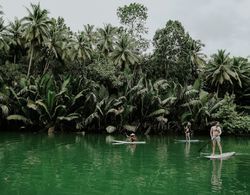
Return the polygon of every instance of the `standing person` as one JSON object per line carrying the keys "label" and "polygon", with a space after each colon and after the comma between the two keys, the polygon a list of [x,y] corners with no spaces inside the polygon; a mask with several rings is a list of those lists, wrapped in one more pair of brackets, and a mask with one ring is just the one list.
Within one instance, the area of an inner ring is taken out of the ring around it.
{"label": "standing person", "polygon": [[221,141],[220,134],[221,136],[222,131],[219,125],[221,124],[217,121],[211,128],[210,130],[210,134],[212,142],[212,155],[216,154],[215,153],[215,152],[216,142],[217,144],[221,155],[222,153],[222,149],[220,141]]}
{"label": "standing person", "polygon": [[192,123],[188,122],[186,127],[184,129],[186,140],[186,141],[190,141],[191,129],[191,124]]}

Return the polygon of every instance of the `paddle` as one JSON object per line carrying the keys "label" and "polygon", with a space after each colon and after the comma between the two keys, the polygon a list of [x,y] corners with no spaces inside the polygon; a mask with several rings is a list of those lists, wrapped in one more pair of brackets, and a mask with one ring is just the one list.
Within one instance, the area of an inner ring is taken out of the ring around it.
{"label": "paddle", "polygon": [[127,139],[129,137],[125,131],[124,133]]}
{"label": "paddle", "polygon": [[210,140],[203,145],[198,151],[198,152],[202,152],[201,151],[209,142],[213,141],[214,138],[211,139],[213,140]]}

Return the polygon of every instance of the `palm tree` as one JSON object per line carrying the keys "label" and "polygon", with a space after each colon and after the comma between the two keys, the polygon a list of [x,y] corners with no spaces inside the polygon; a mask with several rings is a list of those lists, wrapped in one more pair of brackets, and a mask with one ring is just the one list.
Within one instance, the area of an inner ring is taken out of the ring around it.
{"label": "palm tree", "polygon": [[44,46],[45,46],[43,50],[44,52],[44,57],[46,62],[44,68],[43,73],[45,73],[48,69],[50,65],[51,61],[56,60],[56,59],[63,63],[63,60],[67,54],[66,54],[68,50],[67,49],[67,44],[68,32],[64,29],[59,27],[57,22],[54,18],[52,21],[52,24],[49,32],[49,36],[44,39]]}
{"label": "palm tree", "polygon": [[21,49],[23,44],[23,32],[22,21],[17,18],[15,18],[14,22],[10,22],[9,26],[7,30],[8,30],[8,35],[10,39],[10,47],[14,48],[13,49],[14,55],[13,63],[16,64],[16,60],[17,56]]}
{"label": "palm tree", "polygon": [[232,61],[232,66],[235,72],[237,79],[238,82],[236,83],[241,87],[243,87],[245,85],[249,85],[250,83],[250,65],[247,59],[240,57],[234,57]]}
{"label": "palm tree", "polygon": [[190,42],[190,48],[189,53],[191,64],[192,70],[192,74],[196,73],[197,70],[201,70],[203,69],[205,65],[205,61],[204,59],[206,56],[202,53],[201,52],[201,48],[204,46],[200,41],[190,40],[191,44]]}
{"label": "palm tree", "polygon": [[98,41],[97,46],[102,53],[107,57],[109,53],[113,51],[114,37],[116,30],[116,28],[115,28],[109,24],[107,25],[105,25],[104,28],[102,28],[98,29]]}
{"label": "palm tree", "polygon": [[236,82],[234,82],[234,91],[236,96],[235,97],[235,102],[237,102],[238,109],[240,107],[245,108],[249,110],[249,108],[247,107],[249,104],[249,100],[250,94],[249,96],[250,86],[250,64],[247,59],[240,57],[234,57],[232,61],[232,65],[237,78]]}
{"label": "palm tree", "polygon": [[0,49],[4,49],[2,50],[6,51],[10,48],[9,47],[7,43],[6,30],[6,26],[4,25],[4,21],[1,15],[3,15],[2,7],[0,4]]}
{"label": "palm tree", "polygon": [[35,47],[42,44],[45,38],[49,37],[48,36],[50,25],[53,22],[49,19],[48,14],[48,10],[40,8],[40,4],[34,5],[36,4],[31,4],[31,10],[27,8],[26,8],[28,12],[28,16],[24,17],[22,21],[25,21],[24,26],[25,30],[24,35],[25,39],[29,42],[29,46],[30,48],[29,53],[30,57],[28,70],[27,75],[27,77],[29,77],[34,53]]}
{"label": "palm tree", "polygon": [[91,48],[92,50],[93,48],[94,43],[95,45],[96,39],[96,33],[94,31],[94,25],[92,25],[86,24],[88,25],[84,25],[84,32],[87,42],[90,44]]}
{"label": "palm tree", "polygon": [[231,60],[229,56],[229,53],[225,53],[225,50],[219,50],[218,53],[213,55],[211,60],[205,68],[205,72],[206,80],[213,88],[213,86],[217,88],[217,95],[218,95],[220,87],[226,84],[231,84],[229,85],[233,86],[233,79],[238,80],[237,76],[233,70]]}
{"label": "palm tree", "polygon": [[134,47],[134,43],[130,37],[127,35],[125,34],[121,36],[115,44],[115,48],[113,52],[111,54],[111,58],[114,62],[115,65],[120,66],[121,70],[123,71],[125,68],[126,67],[130,65],[133,65],[139,61],[139,57],[133,49]]}
{"label": "palm tree", "polygon": [[7,52],[9,48],[8,42],[7,29],[8,28],[4,25],[4,21],[0,16],[0,49],[3,49],[4,52]]}
{"label": "palm tree", "polygon": [[2,6],[0,4],[0,15],[3,15],[4,13],[2,10]]}
{"label": "palm tree", "polygon": [[92,51],[91,46],[86,37],[84,33],[82,32],[78,33],[80,34],[75,35],[71,42],[72,48],[71,50],[72,54],[72,58],[76,58],[76,59],[81,61],[82,60],[85,64],[86,60],[91,59],[91,55]]}

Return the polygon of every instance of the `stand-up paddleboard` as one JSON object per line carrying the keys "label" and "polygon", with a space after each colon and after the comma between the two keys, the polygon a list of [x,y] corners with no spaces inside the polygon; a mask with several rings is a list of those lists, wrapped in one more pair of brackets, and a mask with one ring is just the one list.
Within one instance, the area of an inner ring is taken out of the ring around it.
{"label": "stand-up paddleboard", "polygon": [[113,145],[126,144],[146,144],[146,142],[144,141],[135,141],[133,142],[129,141],[125,141],[113,140],[113,144],[112,142]]}
{"label": "stand-up paddleboard", "polygon": [[193,142],[201,142],[201,140],[174,140],[177,142],[188,142],[186,143]]}
{"label": "stand-up paddleboard", "polygon": [[236,154],[234,153],[236,152],[226,152],[228,153],[224,153],[215,155],[204,156],[205,158],[214,159],[223,159],[228,158]]}

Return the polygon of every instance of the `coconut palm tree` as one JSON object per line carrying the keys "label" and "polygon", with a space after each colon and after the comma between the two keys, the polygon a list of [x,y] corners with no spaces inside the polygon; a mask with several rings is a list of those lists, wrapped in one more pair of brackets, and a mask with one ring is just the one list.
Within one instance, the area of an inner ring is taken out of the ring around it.
{"label": "coconut palm tree", "polygon": [[7,28],[4,24],[4,20],[0,17],[0,49],[1,49],[5,52],[7,52],[9,50],[8,39],[7,32]]}
{"label": "coconut palm tree", "polygon": [[237,103],[238,108],[241,107],[244,109],[249,109],[248,104],[249,106],[249,100],[250,94],[249,96],[250,86],[250,64],[247,59],[240,57],[234,57],[232,61],[232,65],[236,75],[237,76],[237,80],[234,81],[235,103],[236,101]]}
{"label": "coconut palm tree", "polygon": [[47,71],[50,65],[50,64],[53,60],[57,60],[61,62],[62,63],[64,63],[65,56],[67,56],[68,49],[67,48],[67,43],[68,33],[66,29],[60,27],[55,19],[52,19],[52,24],[49,32],[49,36],[44,39],[44,46],[43,50],[44,52],[43,56],[45,61],[45,64],[43,72],[44,73]]}
{"label": "coconut palm tree", "polygon": [[243,87],[245,85],[249,85],[250,83],[250,64],[247,59],[240,57],[234,57],[232,61],[232,66],[235,72],[237,79],[237,84],[239,87]]}
{"label": "coconut palm tree", "polygon": [[191,61],[192,74],[197,74],[197,71],[202,70],[204,69],[205,65],[205,59],[206,55],[201,52],[201,50],[204,45],[199,41],[197,41],[190,39],[190,50],[188,50],[189,52],[190,61]]}
{"label": "coconut palm tree", "polygon": [[225,50],[219,50],[218,53],[213,55],[212,58],[205,68],[205,75],[207,83],[209,83],[210,86],[215,87],[216,87],[217,91],[217,95],[219,94],[219,90],[221,86],[230,85],[232,88],[233,84],[233,80],[238,80],[238,78],[234,70],[233,69],[230,57],[229,58],[229,53],[225,53]]}
{"label": "coconut palm tree", "polygon": [[94,25],[92,25],[86,24],[88,25],[84,25],[84,31],[83,31],[85,35],[86,39],[90,45],[92,50],[93,48],[93,46],[96,42],[96,33],[94,31]]}
{"label": "coconut palm tree", "polygon": [[116,28],[109,24],[108,24],[103,27],[105,28],[100,28],[96,31],[98,31],[98,38],[97,45],[98,49],[102,52],[105,57],[107,57],[109,53],[113,51],[115,37],[114,36],[116,32]]}
{"label": "coconut palm tree", "polygon": [[1,11],[2,7],[0,4],[0,6],[0,15],[4,14],[3,13],[2,9]]}
{"label": "coconut palm tree", "polygon": [[7,30],[8,30],[8,35],[10,39],[10,49],[13,50],[14,55],[13,62],[15,65],[16,63],[18,53],[20,56],[21,49],[23,45],[23,30],[22,21],[15,17],[14,22],[10,22],[10,23]]}
{"label": "coconut palm tree", "polygon": [[36,47],[42,44],[45,38],[48,38],[50,25],[52,22],[49,18],[48,16],[49,12],[45,9],[41,9],[40,4],[34,5],[36,4],[31,4],[31,9],[26,8],[28,12],[28,16],[27,16],[23,18],[24,24],[24,30],[25,28],[24,35],[25,39],[28,41],[29,45],[29,57],[30,57],[29,61],[29,65],[27,75],[27,77],[29,77],[32,64],[33,57]]}
{"label": "coconut palm tree", "polygon": [[80,32],[74,36],[71,43],[71,48],[72,46],[71,53],[72,51],[71,55],[73,59],[76,59],[81,62],[82,60],[85,64],[86,60],[92,59],[91,58],[91,54],[92,52],[91,45],[88,41],[86,36],[85,36],[84,32]]}
{"label": "coconut palm tree", "polygon": [[139,62],[139,57],[133,49],[134,49],[134,44],[133,40],[128,36],[129,35],[123,34],[117,41],[115,44],[115,48],[113,52],[111,54],[111,60],[113,60],[114,64],[120,67],[122,71],[127,67],[131,65],[134,65]]}

